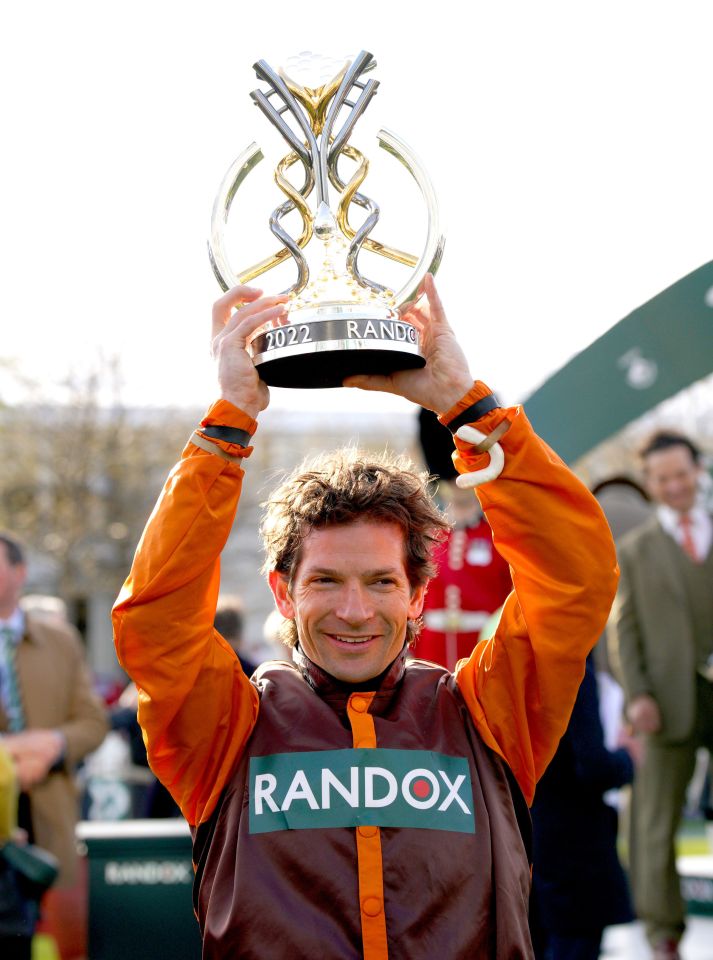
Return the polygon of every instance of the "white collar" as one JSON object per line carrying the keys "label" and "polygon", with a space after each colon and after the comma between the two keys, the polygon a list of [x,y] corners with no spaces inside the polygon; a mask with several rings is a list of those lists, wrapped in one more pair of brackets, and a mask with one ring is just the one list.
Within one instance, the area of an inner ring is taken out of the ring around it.
{"label": "white collar", "polygon": [[[707,557],[713,545],[713,518],[702,505],[696,504],[687,515],[691,520],[690,532],[698,558],[703,559]],[[682,514],[665,505],[661,504],[657,508],[657,516],[662,529],[679,544],[683,546],[684,532],[680,522]]]}
{"label": "white collar", "polygon": [[667,533],[674,535],[680,531],[681,527],[681,517],[687,515],[690,519],[692,529],[707,527],[710,523],[710,516],[703,507],[697,504],[686,514],[677,511],[665,504],[659,504],[657,508],[657,515],[661,525]]}

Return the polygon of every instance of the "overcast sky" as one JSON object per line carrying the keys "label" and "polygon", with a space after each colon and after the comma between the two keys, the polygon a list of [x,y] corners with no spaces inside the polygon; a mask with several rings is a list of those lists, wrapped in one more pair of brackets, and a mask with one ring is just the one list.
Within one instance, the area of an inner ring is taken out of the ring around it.
{"label": "overcast sky", "polygon": [[[96,349],[121,356],[127,401],[145,404],[207,404],[214,395],[207,345],[210,305],[219,291],[208,264],[206,242],[214,195],[228,165],[250,141],[267,142],[275,135],[248,95],[258,85],[250,64],[262,57],[277,66],[286,54],[310,48],[332,54],[368,49],[377,56],[380,90],[353,137],[374,162],[394,163],[369,139],[379,124],[394,130],[418,152],[436,184],[448,240],[438,286],[472,361],[472,370],[510,399],[518,399],[630,311],[713,256],[713,119],[713,4],[702,2],[474,2],[248,3],[24,0],[4,7],[0,19],[0,75],[3,87],[1,351],[27,372],[50,380],[89,362]],[[354,405],[354,392],[274,391],[274,406]],[[239,229],[258,249],[261,225],[243,223]],[[376,195],[376,178],[371,192],[385,210],[397,195]],[[274,205],[265,193],[265,221]]]}

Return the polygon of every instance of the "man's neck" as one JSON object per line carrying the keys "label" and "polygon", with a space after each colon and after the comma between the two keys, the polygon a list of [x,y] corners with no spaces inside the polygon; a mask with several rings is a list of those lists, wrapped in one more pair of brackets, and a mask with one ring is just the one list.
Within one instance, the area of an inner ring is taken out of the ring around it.
{"label": "man's neck", "polygon": [[295,650],[303,658],[313,664],[326,676],[337,689],[341,689],[346,692],[362,692],[379,690],[384,680],[391,670],[395,662],[402,657],[403,652],[402,650],[392,662],[380,673],[376,676],[362,681],[345,681],[337,678],[330,674],[309,658],[298,644]]}
{"label": "man's neck", "polygon": [[668,521],[669,524],[679,523],[682,517],[689,517],[694,519],[698,519],[706,513],[705,509],[700,503],[695,503],[689,508],[685,510],[679,510],[664,504],[659,503],[657,507],[658,516],[664,524]]}

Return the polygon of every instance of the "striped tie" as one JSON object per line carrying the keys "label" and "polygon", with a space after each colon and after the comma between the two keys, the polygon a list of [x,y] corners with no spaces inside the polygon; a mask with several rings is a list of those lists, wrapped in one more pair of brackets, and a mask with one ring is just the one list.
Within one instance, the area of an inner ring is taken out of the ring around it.
{"label": "striped tie", "polygon": [[0,690],[10,732],[19,732],[25,728],[25,721],[21,695],[16,668],[16,657],[17,647],[13,631],[4,625],[0,630]]}

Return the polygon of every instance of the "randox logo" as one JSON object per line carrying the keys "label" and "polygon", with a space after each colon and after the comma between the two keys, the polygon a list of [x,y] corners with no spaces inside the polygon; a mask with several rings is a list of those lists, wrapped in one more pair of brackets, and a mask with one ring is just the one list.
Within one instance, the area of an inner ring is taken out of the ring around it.
{"label": "randox logo", "polygon": [[250,810],[250,834],[285,830],[368,825],[384,827],[411,827],[469,833],[475,833],[471,779],[467,759],[425,751],[383,749],[347,749],[343,750],[278,754],[251,758],[249,776]]}

